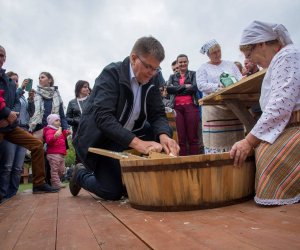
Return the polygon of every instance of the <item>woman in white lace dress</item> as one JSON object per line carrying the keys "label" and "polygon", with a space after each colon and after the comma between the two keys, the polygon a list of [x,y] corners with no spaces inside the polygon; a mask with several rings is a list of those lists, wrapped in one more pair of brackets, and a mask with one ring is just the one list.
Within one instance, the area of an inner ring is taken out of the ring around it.
{"label": "woman in white lace dress", "polygon": [[[220,105],[214,106],[202,106],[202,128],[204,149],[206,154],[215,153],[228,152],[236,141],[238,141],[244,137],[244,126],[232,111],[229,110],[226,106]],[[220,75],[225,72],[228,73],[238,81],[242,78],[242,76],[237,66],[232,61],[226,61],[221,59],[221,48],[216,40],[211,40],[203,45],[200,51],[203,54],[207,54],[209,61],[201,65],[196,74],[196,78],[198,89],[202,92],[204,97],[224,87],[220,80]]]}
{"label": "woman in white lace dress", "polygon": [[262,111],[262,115],[246,138],[234,144],[230,153],[235,165],[241,166],[248,154],[255,148],[256,166],[256,193],[255,200],[258,204],[265,205],[279,205],[297,203],[300,199],[300,91],[300,53],[293,43],[287,30],[283,25],[254,21],[243,31],[240,48],[246,57],[263,68],[268,68],[262,84],[260,100],[260,104]]}

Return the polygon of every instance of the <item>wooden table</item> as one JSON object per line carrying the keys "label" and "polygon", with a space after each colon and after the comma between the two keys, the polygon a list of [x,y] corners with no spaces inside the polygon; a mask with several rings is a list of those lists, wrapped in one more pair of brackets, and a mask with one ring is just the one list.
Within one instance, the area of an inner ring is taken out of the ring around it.
{"label": "wooden table", "polygon": [[255,118],[251,114],[248,109],[251,105],[258,104],[260,95],[262,81],[265,75],[266,70],[262,70],[248,77],[246,77],[234,84],[209,95],[199,100],[199,105],[225,105],[231,110],[235,113],[235,114],[245,126],[248,133],[252,129],[256,122]]}

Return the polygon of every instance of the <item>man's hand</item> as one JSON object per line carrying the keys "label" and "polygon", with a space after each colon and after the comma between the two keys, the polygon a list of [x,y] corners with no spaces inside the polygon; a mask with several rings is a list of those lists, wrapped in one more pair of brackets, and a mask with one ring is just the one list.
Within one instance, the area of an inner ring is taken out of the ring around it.
{"label": "man's hand", "polygon": [[3,128],[8,126],[9,124],[9,122],[5,119],[1,119],[0,122],[0,128]]}
{"label": "man's hand", "polygon": [[162,145],[154,141],[145,141],[138,139],[140,138],[135,137],[131,142],[129,145],[129,147],[130,147],[137,150],[138,151],[144,154],[149,154],[150,151],[159,152],[163,151],[162,150]]}
{"label": "man's hand", "polygon": [[166,134],[162,134],[158,137],[160,138],[160,143],[162,146],[166,154],[176,156],[180,155],[179,154],[179,152],[180,148],[176,141],[172,139],[168,136]]}
{"label": "man's hand", "polygon": [[12,124],[16,121],[19,114],[19,112],[11,111],[8,117],[6,118],[10,125],[11,124]]}

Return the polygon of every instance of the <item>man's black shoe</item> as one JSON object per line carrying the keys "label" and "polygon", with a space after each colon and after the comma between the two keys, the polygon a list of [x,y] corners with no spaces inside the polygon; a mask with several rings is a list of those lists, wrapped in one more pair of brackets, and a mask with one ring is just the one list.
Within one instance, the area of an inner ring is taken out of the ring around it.
{"label": "man's black shoe", "polygon": [[85,169],[84,165],[80,163],[78,163],[74,168],[72,174],[72,175],[69,182],[69,187],[70,191],[73,196],[77,196],[81,189],[81,187],[77,182],[76,180],[78,171],[82,169]]}
{"label": "man's black shoe", "polygon": [[49,185],[50,184],[45,183],[43,184],[38,186],[34,186],[33,189],[33,194],[44,193],[54,193],[59,191],[59,188],[54,188]]}

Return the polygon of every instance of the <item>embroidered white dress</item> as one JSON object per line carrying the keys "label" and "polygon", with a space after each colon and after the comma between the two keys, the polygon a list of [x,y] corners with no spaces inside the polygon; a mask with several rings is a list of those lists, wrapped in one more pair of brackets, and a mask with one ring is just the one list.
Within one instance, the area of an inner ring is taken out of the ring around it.
{"label": "embroidered white dress", "polygon": [[203,95],[204,96],[205,96],[214,92],[223,87],[223,86],[220,81],[220,75],[224,72],[226,72],[233,76],[238,80],[242,79],[242,76],[239,70],[236,65],[232,62],[223,60],[220,65],[214,65],[209,63],[205,63],[197,70],[196,74],[197,86],[200,91],[202,91]]}
{"label": "embroidered white dress", "polygon": [[[218,105],[216,106],[202,106],[202,128],[204,149],[206,154],[215,153],[228,152],[236,141],[241,140],[244,136],[244,126],[233,113],[225,106]],[[212,93],[223,87],[222,83],[220,81],[220,75],[225,72],[233,76],[238,80],[242,79],[242,75],[236,65],[232,62],[223,60],[220,65],[215,65],[208,63],[202,64],[196,73],[196,77],[198,89],[203,92],[203,96],[205,96]]]}
{"label": "embroidered white dress", "polygon": [[[260,105],[263,112],[260,118],[251,131],[252,134],[261,140],[273,143],[282,132],[289,121],[292,111],[300,110],[300,68],[294,67],[299,65],[300,55],[296,47],[292,44],[290,44],[281,49],[274,57],[271,62],[265,76],[262,84],[260,100]],[[293,68],[293,70],[289,69]]]}
{"label": "embroidered white dress", "polygon": [[300,53],[292,43],[283,48],[275,55],[270,64],[262,84],[260,103],[263,113],[257,123],[251,131],[251,133],[262,141],[256,149],[255,155],[256,159],[256,195],[254,199],[256,203],[264,205],[283,205],[296,203],[300,201],[300,155],[299,151],[300,147],[300,69]]}

